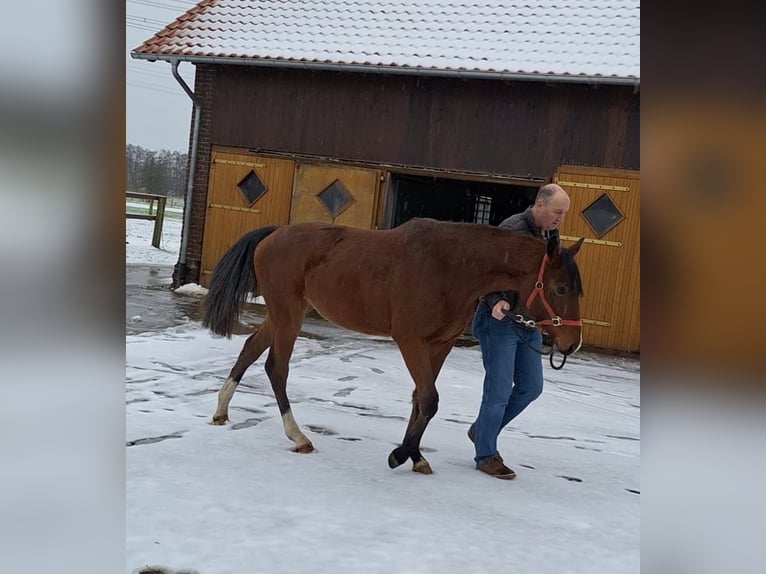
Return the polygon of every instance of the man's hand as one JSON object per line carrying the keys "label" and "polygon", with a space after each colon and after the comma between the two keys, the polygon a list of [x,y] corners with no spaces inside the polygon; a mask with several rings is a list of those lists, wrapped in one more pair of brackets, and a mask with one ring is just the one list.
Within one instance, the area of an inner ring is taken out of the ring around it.
{"label": "man's hand", "polygon": [[493,306],[491,313],[493,317],[498,320],[501,320],[505,318],[505,313],[510,310],[510,305],[508,301],[501,299]]}

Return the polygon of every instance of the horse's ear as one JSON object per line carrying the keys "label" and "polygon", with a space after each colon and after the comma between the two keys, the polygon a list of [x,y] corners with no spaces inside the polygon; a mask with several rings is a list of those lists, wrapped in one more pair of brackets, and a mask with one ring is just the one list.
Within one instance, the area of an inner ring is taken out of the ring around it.
{"label": "horse's ear", "polygon": [[568,249],[570,253],[573,257],[576,255],[579,250],[585,239],[585,237],[581,237],[575,244],[568,248]]}
{"label": "horse's ear", "polygon": [[547,255],[549,260],[553,260],[558,254],[560,246],[560,241],[559,237],[557,233],[552,233],[547,242]]}

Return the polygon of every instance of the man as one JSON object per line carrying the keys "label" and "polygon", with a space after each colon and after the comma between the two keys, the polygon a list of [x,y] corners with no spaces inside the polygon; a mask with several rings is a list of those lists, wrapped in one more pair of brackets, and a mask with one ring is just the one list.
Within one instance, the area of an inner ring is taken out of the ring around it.
{"label": "man", "polygon": [[[541,394],[543,386],[542,356],[532,349],[541,350],[543,335],[535,328],[526,327],[512,318],[522,304],[516,291],[492,292],[480,298],[472,322],[472,330],[480,345],[485,372],[481,405],[475,421],[468,430],[468,437],[474,444],[476,469],[503,480],[515,478],[515,472],[506,466],[497,450],[497,439],[501,430]],[[555,234],[569,209],[570,199],[566,192],[557,184],[546,184],[539,189],[533,205],[501,222],[499,226],[529,234],[545,242]]]}

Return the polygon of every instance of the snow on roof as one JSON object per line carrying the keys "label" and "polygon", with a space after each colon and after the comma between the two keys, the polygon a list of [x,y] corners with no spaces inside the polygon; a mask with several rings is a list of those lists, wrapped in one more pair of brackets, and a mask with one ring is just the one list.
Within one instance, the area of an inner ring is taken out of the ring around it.
{"label": "snow on roof", "polygon": [[537,77],[541,79],[638,82],[640,77],[640,0],[558,0],[521,2],[454,0],[228,0],[203,0],[131,52],[134,58],[225,62],[259,65],[293,65],[335,67],[339,69],[477,75],[492,77]]}

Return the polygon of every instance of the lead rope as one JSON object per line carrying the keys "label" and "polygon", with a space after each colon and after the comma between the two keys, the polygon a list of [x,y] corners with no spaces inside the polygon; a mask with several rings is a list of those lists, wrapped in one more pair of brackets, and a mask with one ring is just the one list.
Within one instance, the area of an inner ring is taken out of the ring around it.
{"label": "lead rope", "polygon": [[566,362],[568,355],[562,353],[562,360],[561,364],[557,367],[554,363],[554,355],[553,351],[551,351],[550,356],[550,363],[551,367],[555,370],[559,370],[563,368]]}
{"label": "lead rope", "polygon": [[[552,348],[549,352],[545,352],[534,347],[523,337],[522,340],[530,349],[539,354],[549,356],[550,366],[555,370],[561,370],[565,365],[567,358],[566,354],[562,353],[562,361],[558,367],[554,363],[554,351]],[[537,323],[533,320],[528,320],[519,314],[515,314],[512,318],[515,322],[529,328],[535,328]]]}

